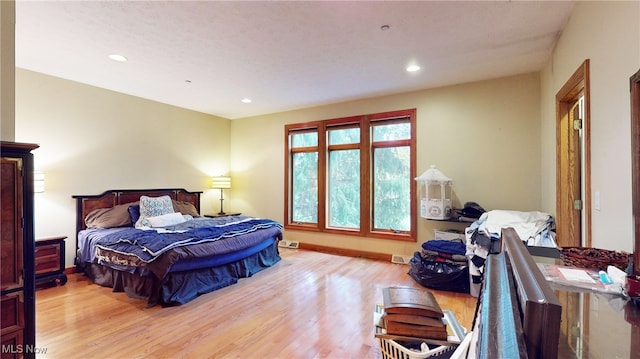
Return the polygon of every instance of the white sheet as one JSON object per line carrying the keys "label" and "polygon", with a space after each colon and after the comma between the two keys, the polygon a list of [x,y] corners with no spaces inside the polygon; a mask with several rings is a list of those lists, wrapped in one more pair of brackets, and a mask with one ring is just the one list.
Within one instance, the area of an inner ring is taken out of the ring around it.
{"label": "white sheet", "polygon": [[[502,228],[512,227],[523,241],[534,242],[542,231],[549,226],[550,215],[546,213],[537,211],[526,212],[506,210],[491,210],[483,214],[478,221],[485,221],[485,228],[489,233],[496,234],[499,238]],[[543,245],[550,247],[555,247],[555,243]],[[533,245],[541,245],[541,243],[527,243]]]}

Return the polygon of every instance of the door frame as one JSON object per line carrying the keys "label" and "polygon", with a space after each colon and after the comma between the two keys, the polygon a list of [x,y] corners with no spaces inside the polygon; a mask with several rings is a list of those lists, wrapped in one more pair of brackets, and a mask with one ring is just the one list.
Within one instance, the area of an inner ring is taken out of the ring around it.
{"label": "door frame", "polygon": [[[574,246],[580,246],[591,247],[591,165],[590,142],[590,88],[589,59],[586,59],[556,94],[556,217],[557,243],[559,247]],[[582,209],[584,214],[584,224],[580,226],[580,220],[577,226],[582,228],[576,228],[575,212],[572,206],[566,205],[562,195],[567,193],[569,184],[565,183],[563,174],[568,172],[568,154],[561,151],[562,135],[562,126],[567,124],[563,120],[567,118],[573,104],[581,97],[584,96],[584,112],[582,122],[584,149],[582,167],[584,168],[582,182],[584,184]],[[581,238],[575,238],[575,234],[582,232]]]}
{"label": "door frame", "polygon": [[632,174],[632,206],[634,226],[633,269],[635,275],[640,275],[640,70],[630,77],[631,126]]}

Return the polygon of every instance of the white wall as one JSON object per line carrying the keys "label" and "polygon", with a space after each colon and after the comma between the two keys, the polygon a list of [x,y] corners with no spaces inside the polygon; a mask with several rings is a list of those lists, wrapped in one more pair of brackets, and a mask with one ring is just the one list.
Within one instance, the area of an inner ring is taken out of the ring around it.
{"label": "white wall", "polygon": [[82,84],[22,69],[16,69],[16,141],[40,144],[34,152],[35,169],[45,172],[45,192],[35,195],[35,238],[67,235],[66,267],[72,266],[75,246],[75,200],[70,196],[98,194],[107,189],[183,187],[188,190],[204,192],[201,204],[203,213],[218,211],[219,192],[209,189],[211,175],[224,174],[229,170],[229,120]]}
{"label": "white wall", "polygon": [[[467,201],[476,201],[486,209],[540,210],[540,141],[536,134],[540,133],[539,93],[539,78],[536,73],[448,87],[374,98],[231,121],[231,167],[234,178],[233,198],[230,204],[232,209],[254,215],[273,218],[284,221],[284,124],[412,108],[417,108],[417,173],[422,173],[433,163],[453,180],[453,189],[457,199],[454,204],[457,208]],[[433,229],[464,229],[464,225],[418,219],[418,242],[412,243],[361,237],[329,235],[289,230],[284,234],[287,239],[327,246],[382,253],[394,253],[410,255],[425,241],[433,238]]]}
{"label": "white wall", "polygon": [[640,1],[624,2],[578,2],[549,62],[541,73],[541,100],[542,122],[541,126],[542,170],[542,206],[547,212],[555,213],[555,140],[555,95],[585,59],[590,59],[591,91],[591,172],[592,199],[597,190],[601,195],[601,210],[592,210],[592,247],[633,251],[631,187],[630,103],[629,88],[629,77],[640,69]]}

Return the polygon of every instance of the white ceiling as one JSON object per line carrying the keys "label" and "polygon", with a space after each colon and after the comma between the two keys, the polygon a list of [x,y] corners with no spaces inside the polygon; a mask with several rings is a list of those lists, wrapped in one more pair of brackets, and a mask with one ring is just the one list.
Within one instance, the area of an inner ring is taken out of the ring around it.
{"label": "white ceiling", "polygon": [[[16,66],[22,68],[231,119],[277,112],[325,104],[538,71],[548,60],[553,47],[572,10],[573,2],[555,1],[414,1],[410,2],[390,1],[256,1],[194,1],[28,1],[16,0]],[[106,57],[114,53],[125,55],[129,61],[120,64]],[[422,70],[408,74],[404,67],[415,62]],[[254,99],[249,105],[239,102],[244,96]],[[390,30],[382,31],[381,25],[390,25]]]}

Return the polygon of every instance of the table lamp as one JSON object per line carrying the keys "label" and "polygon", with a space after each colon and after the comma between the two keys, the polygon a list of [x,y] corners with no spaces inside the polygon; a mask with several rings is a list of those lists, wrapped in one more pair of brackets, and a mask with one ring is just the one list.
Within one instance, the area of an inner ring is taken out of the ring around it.
{"label": "table lamp", "polygon": [[220,189],[220,210],[219,215],[224,215],[225,213],[223,210],[223,193],[224,189],[230,189],[231,187],[231,178],[229,177],[225,177],[220,176],[216,177],[212,177],[212,188],[215,189]]}

